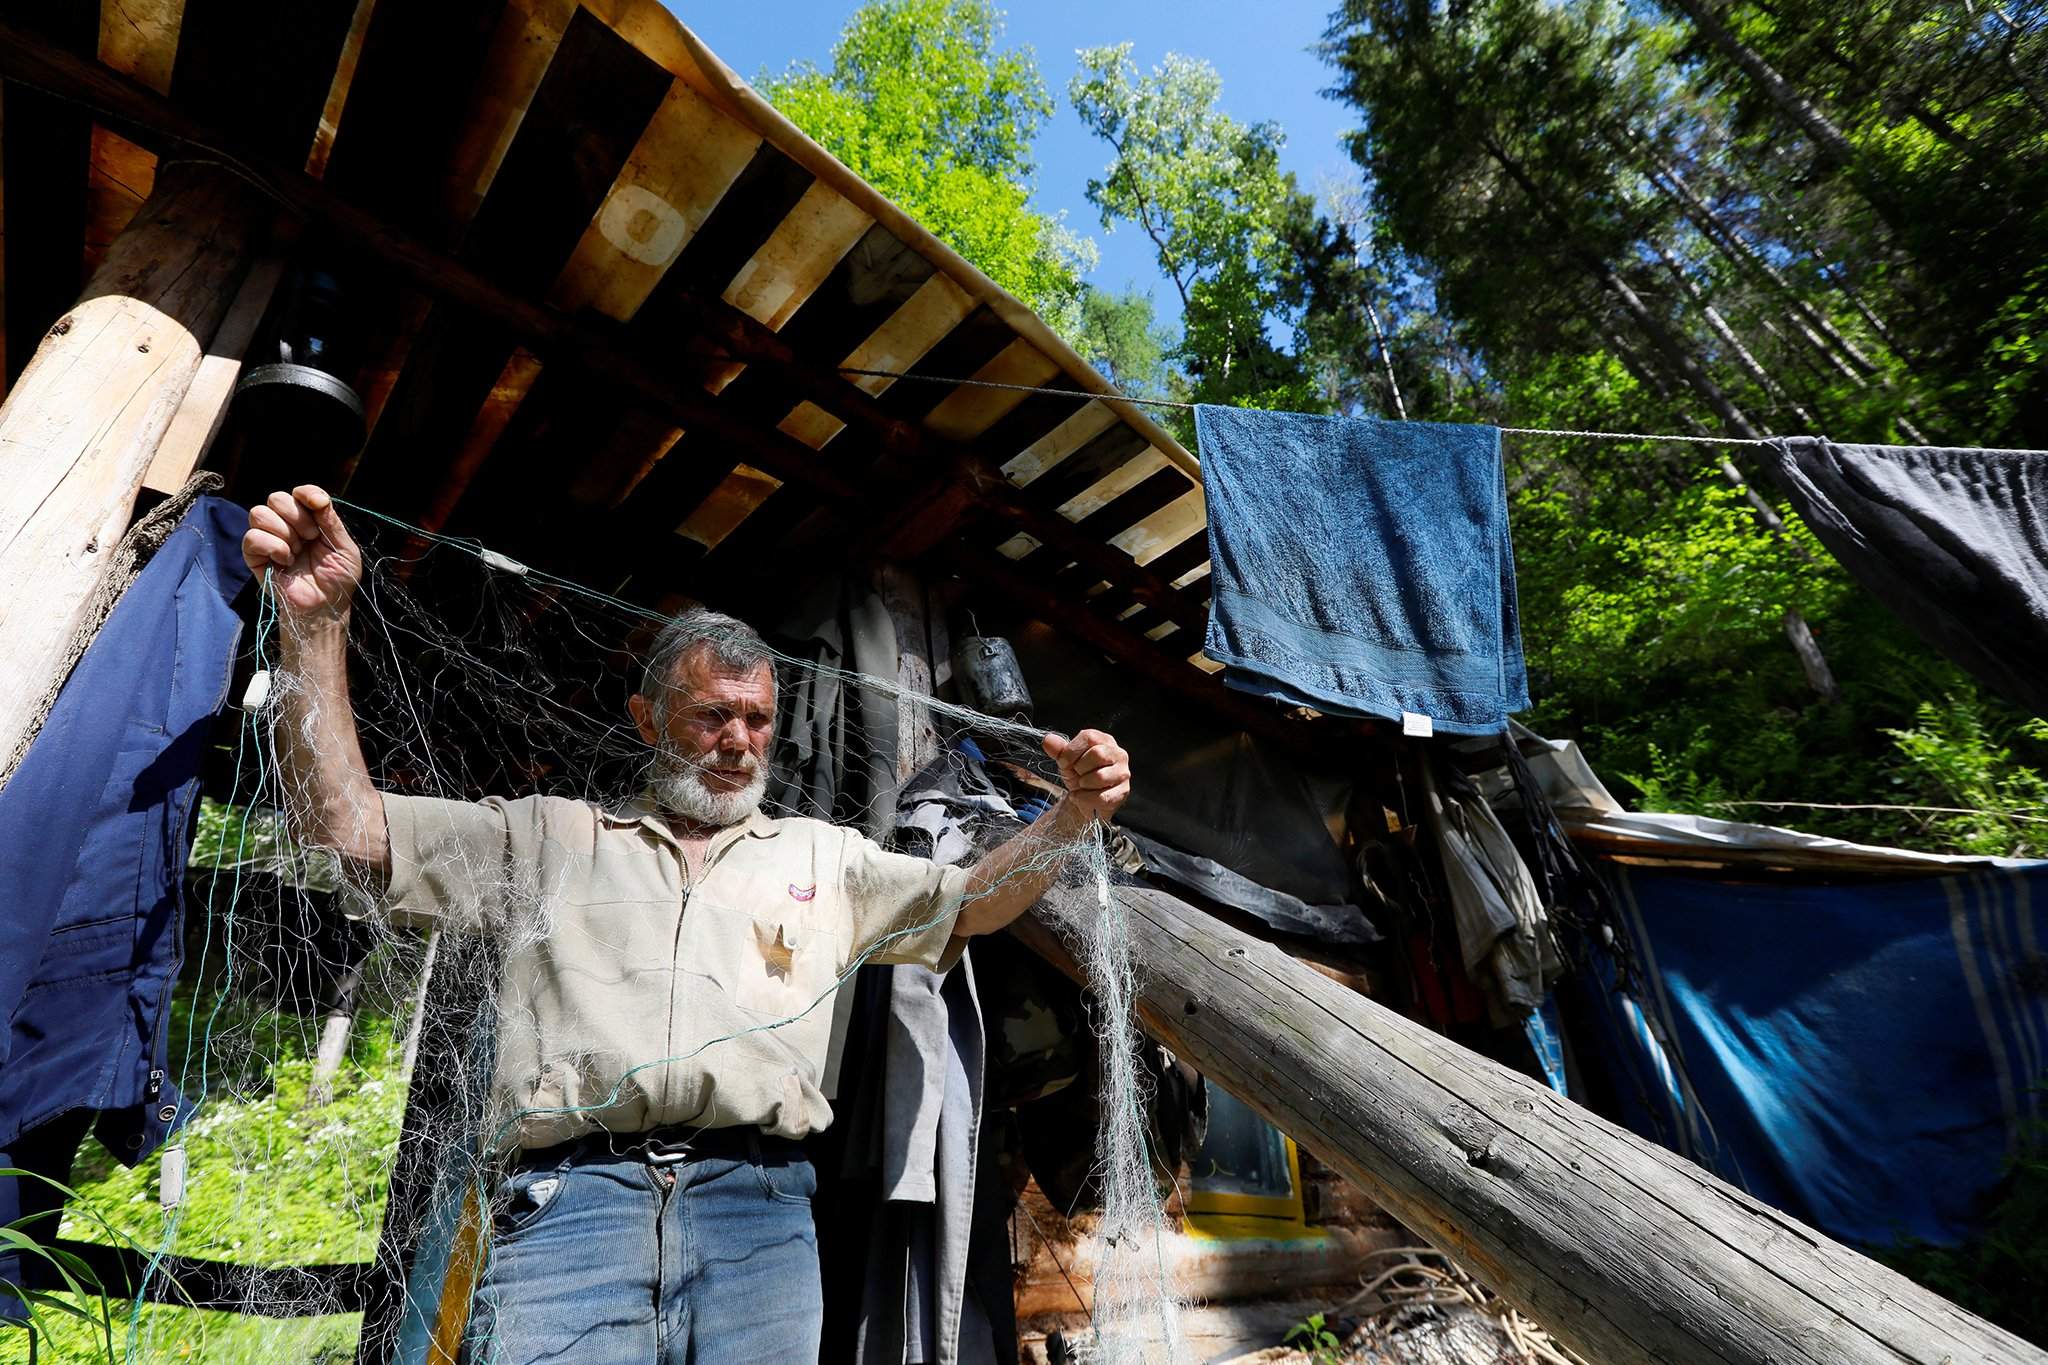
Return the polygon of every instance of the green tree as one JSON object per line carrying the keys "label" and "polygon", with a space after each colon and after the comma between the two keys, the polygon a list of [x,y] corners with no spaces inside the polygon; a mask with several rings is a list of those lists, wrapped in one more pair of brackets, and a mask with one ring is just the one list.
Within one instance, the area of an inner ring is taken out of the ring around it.
{"label": "green tree", "polygon": [[1276,123],[1243,124],[1220,108],[1221,78],[1210,64],[1172,53],[1150,73],[1140,74],[1125,45],[1084,50],[1068,96],[1085,126],[1108,143],[1114,155],[1103,175],[1090,180],[1087,193],[1109,231],[1121,222],[1134,224],[1152,241],[1160,268],[1181,300],[1183,336],[1175,357],[1187,374],[1194,400],[1304,409],[1321,405],[1307,366],[1269,337],[1269,322],[1291,318],[1289,223],[1313,216],[1313,201],[1278,164],[1284,136]]}
{"label": "green tree", "polygon": [[1139,291],[1133,286],[1115,294],[1096,288],[1087,288],[1082,297],[1080,330],[1074,346],[1096,368],[1120,391],[1146,397],[1165,393],[1168,378],[1167,357],[1176,340],[1158,321],[1151,293]]}
{"label": "green tree", "polygon": [[1070,337],[1079,331],[1082,282],[1095,260],[1094,244],[1070,231],[1059,218],[1032,209],[1033,142],[1053,107],[1030,47],[1001,48],[1002,13],[986,0],[872,0],[849,17],[826,68],[798,61],[781,74],[760,76],[757,86],[788,118],[954,249]]}

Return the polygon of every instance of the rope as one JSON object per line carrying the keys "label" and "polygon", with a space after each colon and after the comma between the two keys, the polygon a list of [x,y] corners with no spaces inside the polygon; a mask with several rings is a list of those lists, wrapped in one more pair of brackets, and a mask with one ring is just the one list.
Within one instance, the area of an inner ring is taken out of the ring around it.
{"label": "rope", "polygon": [[[921,374],[840,365],[837,369],[840,374],[905,381],[967,386],[1031,394],[1127,403],[1136,405],[1191,411],[1203,406],[1219,406],[1186,401],[1144,397],[1116,392],[1101,392],[1023,384],[974,378]],[[1772,447],[1780,445],[1787,437],[1746,438],[1733,436],[1506,427],[1497,427],[1501,434],[1625,442],[1651,442],[1719,446]],[[2048,451],[2005,449],[2006,454],[2048,455]]]}
{"label": "rope", "polygon": [[[1206,405],[1187,401],[1144,397],[1114,392],[1097,392],[961,377],[926,375],[841,365],[837,372],[849,375],[986,388],[1032,394],[1130,403],[1138,405],[1191,411]],[[1658,441],[1708,445],[1767,446],[1776,444],[1776,439],[1664,434],[1500,427],[1503,434],[1623,441]]]}

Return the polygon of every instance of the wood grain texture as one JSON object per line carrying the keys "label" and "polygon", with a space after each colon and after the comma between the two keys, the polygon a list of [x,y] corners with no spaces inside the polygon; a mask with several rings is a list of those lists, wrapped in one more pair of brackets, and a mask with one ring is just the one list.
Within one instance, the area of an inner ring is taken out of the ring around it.
{"label": "wood grain texture", "polygon": [[0,409],[0,755],[12,754],[25,743],[44,701],[58,682],[80,620],[129,521],[145,471],[200,366],[204,339],[212,337],[248,260],[257,213],[253,191],[216,169],[183,163],[160,173],[153,197],[113,245],[80,299],[56,321]]}
{"label": "wood grain texture", "polygon": [[269,255],[251,267],[206,348],[198,369],[144,476],[143,487],[168,495],[179,490],[201,464],[223,424],[244,364],[244,355],[283,277],[283,258]]}
{"label": "wood grain texture", "polygon": [[[1607,1365],[1631,1362],[1858,1365],[2040,1365],[2045,1353],[1596,1115],[1341,986],[1282,952],[1155,890],[1125,886],[1116,890],[1142,968],[1138,1011],[1145,1030],[1212,1077],[1584,1356]],[[1011,931],[1072,976],[1073,958],[1039,909]]]}

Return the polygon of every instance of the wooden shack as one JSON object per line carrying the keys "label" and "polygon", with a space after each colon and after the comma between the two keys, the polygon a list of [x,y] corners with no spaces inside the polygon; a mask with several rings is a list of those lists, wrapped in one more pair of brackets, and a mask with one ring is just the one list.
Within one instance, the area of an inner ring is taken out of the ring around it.
{"label": "wooden shack", "polygon": [[[1368,725],[1278,710],[1224,689],[1201,654],[1208,553],[1199,463],[1025,308],[783,119],[655,0],[322,0],[256,9],[230,0],[106,0],[106,4],[8,5],[0,35],[5,402],[0,428],[0,751],[18,751],[63,672],[122,533],[139,510],[211,469],[238,495],[312,479],[425,531],[475,537],[520,563],[659,609],[694,600],[739,610],[799,578],[820,555],[891,574],[922,630],[905,632],[904,678],[944,683],[943,607],[967,605],[1086,650],[1119,682],[1114,712],[1171,709],[1223,747],[1246,745],[1311,771],[1383,772],[1387,747]],[[1371,1001],[1345,963],[1318,963],[1159,889],[1121,891],[1145,961],[1144,1028],[1331,1170],[1596,1361],[2028,1361],[2041,1353],[1658,1149]],[[335,280],[336,366],[360,400],[359,432],[294,448],[239,422],[229,402],[246,367],[273,360],[280,329],[307,325],[307,279]],[[1372,1239],[1265,1238],[1306,1244],[1214,1271],[1218,1297],[1313,1272],[1344,1279]],[[364,1266],[302,1267],[369,1312],[361,1359],[385,1359],[405,1247]],[[243,1302],[249,1267],[185,1265],[181,1283]],[[1020,1311],[1068,1312],[1039,1269],[1025,1274]],[[1039,922],[1017,936],[1049,962],[1072,969],[1058,934]]]}

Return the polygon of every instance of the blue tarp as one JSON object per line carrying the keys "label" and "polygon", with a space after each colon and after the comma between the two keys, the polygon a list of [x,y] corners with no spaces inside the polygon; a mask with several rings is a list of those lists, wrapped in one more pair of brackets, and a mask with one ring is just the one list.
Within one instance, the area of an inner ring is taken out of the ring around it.
{"label": "blue tarp", "polygon": [[1634,1130],[1678,1150],[1737,1186],[1842,1240],[1881,1248],[1907,1236],[1945,1245],[1962,1241],[2028,1130],[2041,1122],[2048,1071],[2048,969],[2040,907],[2048,902],[2048,862],[2012,863],[1944,875],[1827,886],[1754,882],[1605,866],[1639,969],[1633,982],[1580,977],[1596,997],[1573,1038],[1583,1069],[1605,1078],[1595,1102]]}

